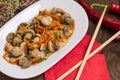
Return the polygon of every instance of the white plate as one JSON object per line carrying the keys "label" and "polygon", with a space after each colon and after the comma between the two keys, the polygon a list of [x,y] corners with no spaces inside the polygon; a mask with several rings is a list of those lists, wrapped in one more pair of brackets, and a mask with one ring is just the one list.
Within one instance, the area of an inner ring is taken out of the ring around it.
{"label": "white plate", "polygon": [[[85,11],[84,10],[78,3],[72,0],[40,0],[24,10],[17,15],[4,25],[3,28],[0,33],[0,71],[9,76],[15,78],[23,79],[30,78],[34,77],[43,73],[55,64],[66,55],[69,51],[73,49],[84,36],[86,34],[88,27],[88,18]],[[41,63],[38,64],[34,66],[32,66],[26,69],[22,69],[18,66],[10,64],[3,59],[2,57],[4,53],[4,51],[3,49],[6,42],[6,38],[7,34],[11,32],[15,32],[18,26],[21,22],[27,22],[29,21],[38,14],[39,10],[48,9],[48,10],[52,8],[55,7],[61,8],[65,11],[69,13],[75,21],[75,28],[74,32],[67,45],[61,49],[56,52],[52,55],[46,60]]]}

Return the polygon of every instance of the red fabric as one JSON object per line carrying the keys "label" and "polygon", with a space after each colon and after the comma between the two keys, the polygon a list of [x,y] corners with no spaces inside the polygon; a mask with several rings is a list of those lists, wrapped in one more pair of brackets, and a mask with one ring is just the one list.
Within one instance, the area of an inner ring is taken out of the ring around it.
{"label": "red fabric", "polygon": [[[78,45],[72,50],[61,60],[55,65],[47,71],[45,73],[45,80],[55,80],[59,77],[64,73],[67,71],[73,66],[79,62],[79,59],[80,61],[83,57],[90,41],[90,38],[92,38],[88,35],[86,35]],[[81,76],[80,80],[110,80],[110,79],[107,68],[104,56],[103,54],[98,54],[94,55],[91,59],[90,58],[86,64]],[[71,73],[66,77],[62,80],[74,80],[78,70],[78,67],[76,70]],[[95,42],[93,46],[92,50],[96,49],[100,44],[99,43],[95,41]]]}

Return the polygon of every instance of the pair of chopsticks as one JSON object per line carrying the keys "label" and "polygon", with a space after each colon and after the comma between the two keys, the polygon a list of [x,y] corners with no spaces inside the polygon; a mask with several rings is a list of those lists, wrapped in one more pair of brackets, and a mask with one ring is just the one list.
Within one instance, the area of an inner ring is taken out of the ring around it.
{"label": "pair of chopsticks", "polygon": [[105,7],[102,13],[101,18],[100,18],[94,33],[89,45],[85,55],[84,59],[80,61],[74,66],[66,72],[61,76],[58,78],[56,79],[58,80],[62,80],[64,78],[78,67],[80,66],[78,73],[75,79],[75,80],[79,80],[79,79],[81,75],[85,65],[88,59],[89,59],[93,56],[100,50],[110,43],[112,41],[118,36],[120,35],[120,31],[119,31],[111,37],[100,46],[92,52],[90,53],[91,50],[94,42],[99,30],[103,20],[107,7]]}

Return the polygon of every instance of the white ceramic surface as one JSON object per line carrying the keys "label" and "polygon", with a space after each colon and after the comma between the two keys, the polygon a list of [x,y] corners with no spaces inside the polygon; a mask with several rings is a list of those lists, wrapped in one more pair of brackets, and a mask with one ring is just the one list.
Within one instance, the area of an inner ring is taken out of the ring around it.
{"label": "white ceramic surface", "polygon": [[[3,26],[0,32],[0,71],[5,74],[11,77],[16,78],[23,79],[30,78],[34,77],[43,73],[55,64],[65,56],[69,51],[73,49],[84,36],[86,34],[88,27],[88,18],[85,11],[84,10],[78,3],[72,0],[40,0],[27,8],[14,17]],[[4,53],[4,51],[3,49],[6,42],[6,38],[7,34],[11,32],[15,32],[19,24],[23,22],[27,22],[31,20],[32,19],[37,15],[40,10],[47,9],[49,10],[50,9],[54,7],[61,8],[65,11],[69,13],[75,21],[75,29],[73,34],[66,46],[56,52],[52,55],[46,60],[41,63],[38,64],[34,66],[32,66],[26,69],[22,69],[18,66],[10,64],[3,59],[2,57]]]}

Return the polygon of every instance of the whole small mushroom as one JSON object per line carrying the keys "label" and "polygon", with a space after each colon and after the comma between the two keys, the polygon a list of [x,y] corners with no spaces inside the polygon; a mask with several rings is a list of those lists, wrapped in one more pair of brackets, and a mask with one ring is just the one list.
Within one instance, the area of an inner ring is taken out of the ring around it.
{"label": "whole small mushroom", "polygon": [[12,43],[14,38],[16,35],[16,34],[12,32],[8,34],[6,38],[7,42]]}
{"label": "whole small mushroom", "polygon": [[32,63],[32,61],[26,56],[24,57],[19,59],[18,63],[22,68],[26,68],[30,66]]}
{"label": "whole small mushroom", "polygon": [[72,19],[70,15],[71,14],[65,13],[62,15],[62,22],[66,24],[71,25],[72,23]]}
{"label": "whole small mushroom", "polygon": [[63,15],[64,18],[71,18],[70,13],[69,15],[66,11]]}
{"label": "whole small mushroom", "polygon": [[63,30],[63,31],[66,36],[70,36],[72,34],[72,30],[71,30],[70,26],[65,26]]}
{"label": "whole small mushroom", "polygon": [[24,35],[23,41],[26,41],[31,39],[33,35],[34,36],[35,34],[34,30],[30,29],[27,29],[26,32],[25,37]]}
{"label": "whole small mushroom", "polygon": [[45,51],[41,51],[37,49],[35,49],[30,52],[30,57],[40,58],[44,58],[45,56]]}
{"label": "whole small mushroom", "polygon": [[25,23],[21,23],[18,28],[16,33],[21,35],[23,37],[29,25],[30,24]]}
{"label": "whole small mushroom", "polygon": [[68,40],[64,39],[66,40],[60,41],[56,41],[55,44],[58,49],[62,48],[63,47],[67,44]]}
{"label": "whole small mushroom", "polygon": [[23,42],[22,41],[19,37],[15,37],[13,40],[13,45],[16,46],[21,46],[19,45]]}
{"label": "whole small mushroom", "polygon": [[54,42],[50,41],[48,43],[48,50],[51,52],[55,52],[53,51],[57,50],[57,48]]}
{"label": "whole small mushroom", "polygon": [[21,55],[22,55],[22,53],[20,49],[21,48],[16,46],[12,48],[11,53],[12,56],[17,57]]}
{"label": "whole small mushroom", "polygon": [[41,20],[40,18],[42,24],[46,26],[50,26],[53,20],[52,17],[48,16],[41,16]]}

